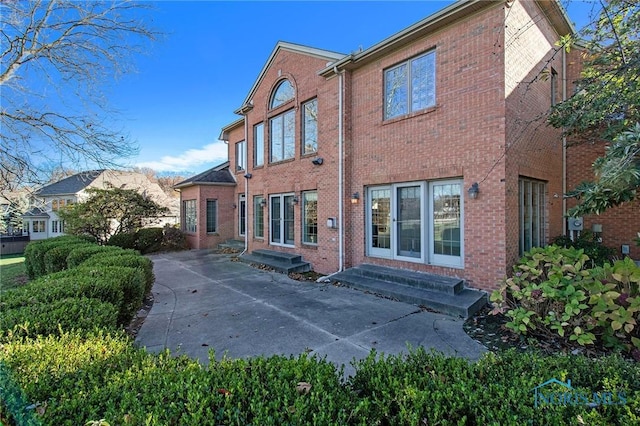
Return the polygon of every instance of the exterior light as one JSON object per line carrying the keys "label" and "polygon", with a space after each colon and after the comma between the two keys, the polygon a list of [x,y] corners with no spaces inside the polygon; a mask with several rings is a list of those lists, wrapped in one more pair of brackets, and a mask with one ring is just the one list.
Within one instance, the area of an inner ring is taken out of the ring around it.
{"label": "exterior light", "polygon": [[263,198],[259,203],[261,207],[265,207],[267,203],[266,199]]}
{"label": "exterior light", "polygon": [[354,204],[358,204],[360,197],[359,192],[354,192],[351,198],[351,203]]}
{"label": "exterior light", "polygon": [[298,203],[299,200],[297,196],[294,196],[292,200],[292,204],[294,204],[294,205]]}
{"label": "exterior light", "polygon": [[479,191],[479,184],[476,182],[471,185],[471,186],[468,190],[469,197],[472,199],[476,199],[478,197]]}

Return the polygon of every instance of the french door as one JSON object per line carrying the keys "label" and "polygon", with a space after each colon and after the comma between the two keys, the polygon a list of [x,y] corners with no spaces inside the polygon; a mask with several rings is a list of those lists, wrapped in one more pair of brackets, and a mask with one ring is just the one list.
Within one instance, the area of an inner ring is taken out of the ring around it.
{"label": "french door", "polygon": [[370,256],[415,262],[439,264],[449,266],[462,266],[463,253],[462,210],[462,181],[450,181],[422,182],[403,183],[367,188],[367,252]]}

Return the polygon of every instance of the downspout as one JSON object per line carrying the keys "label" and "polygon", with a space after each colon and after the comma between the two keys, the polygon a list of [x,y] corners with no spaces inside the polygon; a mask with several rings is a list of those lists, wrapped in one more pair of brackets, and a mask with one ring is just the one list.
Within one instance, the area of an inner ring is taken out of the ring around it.
{"label": "downspout", "polygon": [[[248,126],[247,113],[243,111],[244,123],[244,138],[245,148],[244,152],[245,158],[244,157],[245,165],[244,163],[245,171],[244,180],[245,184],[244,193],[245,208],[244,221],[245,230],[244,241],[244,250],[237,256],[239,257],[248,251],[248,236],[249,232],[248,221],[249,212],[248,193],[248,188],[249,174],[247,170],[248,166],[247,156],[248,148]],[[236,157],[236,163],[238,160]],[[240,208],[240,205],[237,206]]]}
{"label": "downspout", "polygon": [[342,272],[344,268],[344,225],[343,227],[344,211],[343,193],[344,189],[344,168],[343,164],[344,160],[343,144],[344,146],[343,133],[343,85],[344,71],[338,73],[338,69],[334,65],[334,71],[338,76],[338,87],[339,93],[338,102],[338,133],[339,167],[338,172],[339,216],[338,221],[339,243],[339,268],[337,272]]}
{"label": "downspout", "polygon": [[[566,218],[567,210],[567,202],[565,196],[567,192],[567,139],[563,129],[562,144],[562,209],[563,231],[563,235],[566,235],[567,231],[567,222]],[[567,64],[566,51],[563,47],[562,52],[562,70],[563,74],[562,83],[562,102],[566,101],[567,97]]]}

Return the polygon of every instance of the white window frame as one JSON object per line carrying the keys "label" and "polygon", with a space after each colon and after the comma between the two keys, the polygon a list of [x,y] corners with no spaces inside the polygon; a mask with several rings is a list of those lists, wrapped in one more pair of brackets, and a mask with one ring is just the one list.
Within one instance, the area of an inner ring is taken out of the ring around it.
{"label": "white window frame", "polygon": [[[291,192],[292,193],[274,194],[269,196],[269,244],[274,246],[295,247],[295,204],[293,207],[293,216],[290,220],[286,216],[286,202],[289,202],[295,199],[295,193]],[[286,243],[286,221],[289,220],[293,222],[293,234],[292,243]],[[273,210],[273,199],[279,199],[280,205],[280,213],[278,217],[275,217]],[[274,240],[275,233],[274,232],[274,222],[278,221],[279,233],[279,240]]]}
{"label": "white window frame", "polygon": [[183,200],[182,204],[183,232],[193,234],[197,233],[197,199],[190,199],[188,200]]}
{"label": "white window frame", "polygon": [[[314,245],[318,245],[318,231],[319,227],[318,220],[318,192],[314,190],[302,192],[301,200],[302,208],[301,207],[302,242],[305,244]],[[316,234],[307,234],[307,204],[311,201],[315,201],[315,222]],[[306,200],[309,195],[315,196],[315,200]]]}
{"label": "white window frame", "polygon": [[[295,158],[296,132],[296,124],[295,109],[291,109],[269,119],[269,163],[275,163]],[[276,127],[273,123],[279,122],[278,124],[281,130],[281,134],[275,135]],[[280,144],[278,151],[278,153],[274,147],[274,141],[278,140]],[[291,143],[287,144],[288,138],[292,139]],[[292,120],[288,127],[288,120]],[[289,129],[291,133],[286,133]],[[273,155],[277,154],[277,157]]]}
{"label": "white window frame", "polygon": [[[412,113],[434,107],[436,105],[437,83],[437,68],[435,50],[431,50],[420,55],[411,58],[390,68],[384,70],[383,86],[384,102],[383,108],[384,120],[388,120],[398,117],[405,116]],[[425,84],[431,89],[432,93],[431,99],[424,105],[414,106],[416,90],[419,88],[414,85],[413,78],[413,64],[422,59],[433,62],[432,70]],[[400,112],[395,112],[395,106],[400,104],[392,101],[396,100],[394,92],[399,89],[404,90],[405,103]],[[404,67],[405,69],[403,78],[396,85],[390,88],[388,83],[393,74]]]}
{"label": "white window frame", "polygon": [[264,135],[264,123],[260,122],[254,126],[254,132],[253,155],[253,163],[254,167],[260,167],[264,165],[264,156],[265,152],[264,149],[265,145],[264,144],[265,140]]}
{"label": "white window frame", "polygon": [[[301,118],[302,126],[302,134],[301,143],[302,155],[307,155],[317,153],[318,149],[318,102],[316,97],[302,104],[302,120]],[[312,143],[308,144],[308,139],[312,139]],[[309,125],[314,122],[316,124]]]}
{"label": "white window frame", "polygon": [[523,177],[519,177],[518,187],[519,207],[519,249],[520,255],[534,247],[543,247],[546,243],[546,219],[547,197],[547,183],[543,181]]}
{"label": "white window frame", "polygon": [[241,141],[235,144],[236,150],[236,171],[242,171],[246,170],[247,158],[246,141]]}

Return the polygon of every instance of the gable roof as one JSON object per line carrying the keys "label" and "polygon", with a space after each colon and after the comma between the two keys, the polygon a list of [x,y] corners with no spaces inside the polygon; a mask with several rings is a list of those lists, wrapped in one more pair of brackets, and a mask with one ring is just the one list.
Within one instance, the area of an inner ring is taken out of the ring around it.
{"label": "gable roof", "polygon": [[233,176],[229,170],[229,161],[221,164],[185,180],[173,186],[174,189],[178,189],[196,185],[221,185],[225,186],[232,185],[236,185],[236,182]]}
{"label": "gable roof", "polygon": [[264,77],[264,76],[275,58],[280,51],[287,51],[312,56],[329,61],[331,63],[336,61],[345,57],[344,54],[335,52],[287,42],[279,41],[276,45],[266,62],[249,92],[239,109],[234,112],[237,114],[241,114],[246,107],[251,105],[251,101],[254,94]]}
{"label": "gable roof", "polygon": [[102,174],[105,170],[93,170],[91,171],[81,172],[63,179],[57,182],[45,186],[35,192],[35,195],[41,196],[64,195],[75,194],[89,186],[95,179]]}
{"label": "gable roof", "polygon": [[24,218],[50,218],[50,215],[43,210],[43,209],[39,207],[35,207],[30,210],[26,212],[21,216]]}

